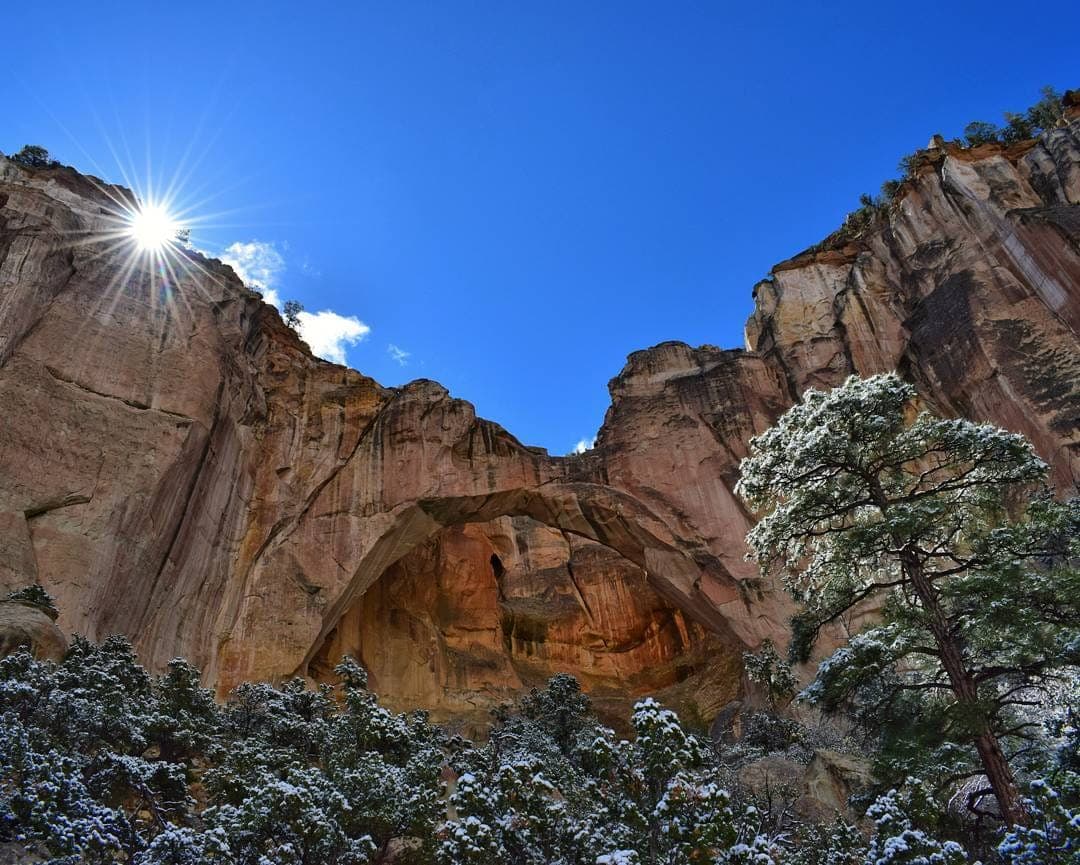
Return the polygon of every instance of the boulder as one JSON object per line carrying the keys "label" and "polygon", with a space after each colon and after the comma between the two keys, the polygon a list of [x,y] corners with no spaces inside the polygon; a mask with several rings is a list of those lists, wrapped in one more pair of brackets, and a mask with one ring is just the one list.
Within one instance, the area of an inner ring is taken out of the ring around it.
{"label": "boulder", "polygon": [[817,750],[805,771],[802,783],[803,794],[796,803],[796,811],[801,817],[827,823],[838,813],[844,814],[851,820],[860,815],[851,814],[849,800],[851,796],[872,786],[874,780],[870,761],[864,758],[825,749]]}
{"label": "boulder", "polygon": [[67,639],[51,617],[44,611],[36,607],[12,601],[0,601],[0,657],[6,656],[22,648],[28,648],[36,658],[58,661],[62,659],[68,648]]}
{"label": "boulder", "polygon": [[737,774],[737,780],[743,788],[758,796],[768,794],[785,799],[797,796],[802,787],[806,766],[787,757],[777,754],[770,754],[749,762],[740,767]]}

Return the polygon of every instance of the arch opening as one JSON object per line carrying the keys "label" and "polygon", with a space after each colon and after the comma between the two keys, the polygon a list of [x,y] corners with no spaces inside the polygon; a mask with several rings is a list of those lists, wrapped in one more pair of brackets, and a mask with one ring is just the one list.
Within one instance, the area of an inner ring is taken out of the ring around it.
{"label": "arch opening", "polygon": [[501,491],[480,496],[460,496],[425,499],[403,505],[381,516],[382,530],[362,554],[348,583],[331,592],[332,601],[323,609],[321,628],[298,670],[306,669],[316,646],[320,645],[347,609],[395,562],[444,527],[466,523],[485,522],[504,516],[526,516],[555,529],[595,541],[614,550],[642,568],[656,592],[717,633],[750,648],[759,643],[754,621],[745,615],[730,615],[735,607],[740,614],[750,609],[742,588],[717,558],[704,548],[684,542],[638,500],[611,487],[585,483],[569,483]]}
{"label": "arch opening", "polygon": [[644,569],[607,546],[547,525],[529,516],[501,516],[489,521],[458,523],[438,530],[397,560],[347,609],[308,662],[307,674],[318,681],[330,681],[334,664],[344,654],[354,655],[368,669],[371,685],[386,705],[398,711],[425,708],[439,721],[456,723],[471,732],[485,727],[491,708],[563,671],[576,675],[609,725],[625,726],[633,700],[645,694],[658,695],[689,718],[707,721],[739,694],[742,649],[675,607],[650,586]]}

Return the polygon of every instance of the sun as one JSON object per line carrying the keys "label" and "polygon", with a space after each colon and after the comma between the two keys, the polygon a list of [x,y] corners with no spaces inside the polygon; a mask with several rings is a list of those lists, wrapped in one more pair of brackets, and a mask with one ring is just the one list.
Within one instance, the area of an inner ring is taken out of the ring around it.
{"label": "sun", "polygon": [[131,213],[128,221],[127,232],[140,251],[149,252],[156,252],[177,240],[177,234],[181,226],[162,204],[146,204]]}

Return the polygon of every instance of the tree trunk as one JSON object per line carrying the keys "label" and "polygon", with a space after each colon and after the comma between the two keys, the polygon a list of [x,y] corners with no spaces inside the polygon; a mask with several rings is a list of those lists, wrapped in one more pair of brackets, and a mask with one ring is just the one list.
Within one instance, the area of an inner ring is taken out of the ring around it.
{"label": "tree trunk", "polygon": [[1012,770],[1003,753],[997,738],[988,727],[975,741],[976,747],[1005,821],[1008,825],[1026,824],[1027,818]]}
{"label": "tree trunk", "polygon": [[[914,553],[904,552],[901,556],[903,568],[930,619],[929,626],[936,643],[940,659],[958,701],[963,707],[978,710],[978,691],[975,681],[966,668],[960,643],[951,632],[948,622],[938,602],[936,591],[923,571],[921,563]],[[1026,824],[1027,818],[1012,770],[991,727],[989,719],[984,717],[974,739],[974,743],[1005,822],[1010,825]]]}

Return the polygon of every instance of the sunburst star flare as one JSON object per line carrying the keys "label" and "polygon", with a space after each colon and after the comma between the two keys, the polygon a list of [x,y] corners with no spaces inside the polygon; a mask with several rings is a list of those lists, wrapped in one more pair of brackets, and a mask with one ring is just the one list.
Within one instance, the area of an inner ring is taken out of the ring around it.
{"label": "sunburst star flare", "polygon": [[143,205],[132,211],[128,218],[127,233],[141,251],[153,252],[163,249],[165,245],[176,241],[181,227],[177,221],[163,205],[151,203]]}

